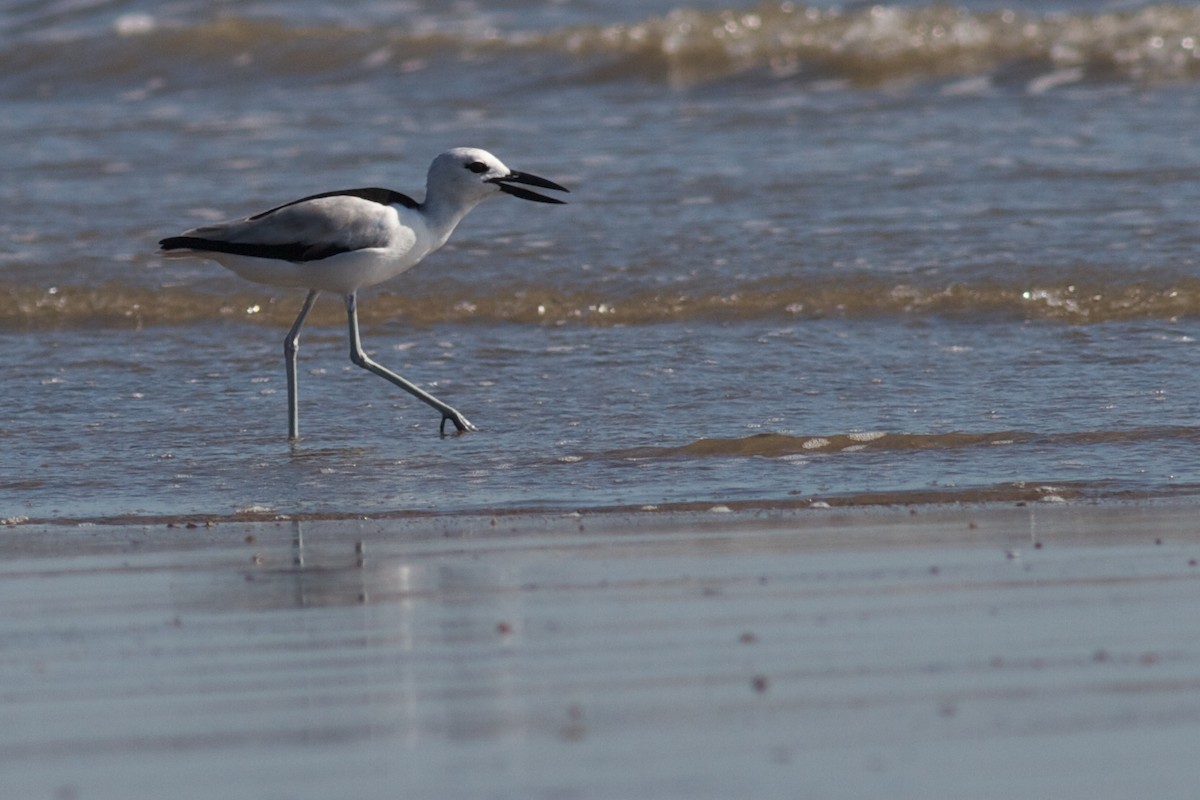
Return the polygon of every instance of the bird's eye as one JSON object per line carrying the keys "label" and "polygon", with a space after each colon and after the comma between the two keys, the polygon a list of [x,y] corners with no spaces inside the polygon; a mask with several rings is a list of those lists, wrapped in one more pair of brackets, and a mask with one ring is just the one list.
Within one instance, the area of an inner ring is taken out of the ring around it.
{"label": "bird's eye", "polygon": [[487,165],[477,160],[466,165],[466,168],[474,173],[479,174],[486,172],[488,169]]}

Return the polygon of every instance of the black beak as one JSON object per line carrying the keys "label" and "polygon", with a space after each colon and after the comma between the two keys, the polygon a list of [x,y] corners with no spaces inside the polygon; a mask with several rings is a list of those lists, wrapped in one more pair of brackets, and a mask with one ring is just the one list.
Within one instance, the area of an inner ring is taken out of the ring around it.
{"label": "black beak", "polygon": [[564,204],[564,201],[537,193],[527,189],[521,188],[511,184],[521,184],[558,191],[569,192],[565,187],[543,178],[525,172],[511,172],[508,176],[490,179],[491,182],[496,183],[503,192],[525,200],[544,203],[557,204]]}

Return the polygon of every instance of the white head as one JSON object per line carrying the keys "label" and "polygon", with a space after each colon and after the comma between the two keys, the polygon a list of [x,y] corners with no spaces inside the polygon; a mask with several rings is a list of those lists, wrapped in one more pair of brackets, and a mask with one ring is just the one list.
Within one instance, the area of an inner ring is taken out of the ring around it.
{"label": "white head", "polygon": [[531,201],[560,204],[564,202],[514,185],[519,184],[566,192],[566,188],[538,176],[511,170],[492,154],[479,148],[460,147],[446,151],[435,158],[428,171],[426,204],[447,203],[467,209],[497,192],[503,192]]}

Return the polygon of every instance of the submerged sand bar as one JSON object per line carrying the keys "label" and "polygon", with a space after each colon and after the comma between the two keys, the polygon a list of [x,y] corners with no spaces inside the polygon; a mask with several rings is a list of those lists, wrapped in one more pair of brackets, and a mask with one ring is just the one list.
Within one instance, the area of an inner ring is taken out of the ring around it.
{"label": "submerged sand bar", "polygon": [[1186,797],[1200,776],[1200,525],[1192,505],[1043,505],[778,513],[619,514],[223,523],[210,527],[17,525],[0,529],[0,796],[18,798],[675,798]]}

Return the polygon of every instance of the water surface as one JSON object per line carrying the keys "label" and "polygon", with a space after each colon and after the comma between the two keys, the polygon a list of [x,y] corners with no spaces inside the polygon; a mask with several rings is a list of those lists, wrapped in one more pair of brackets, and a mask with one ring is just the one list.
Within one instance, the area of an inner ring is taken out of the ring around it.
{"label": "water surface", "polygon": [[[0,517],[77,521],[185,516],[405,514],[712,506],[1190,496],[1200,484],[1197,235],[1199,11],[1187,5],[986,3],[849,5],[672,3],[555,4],[291,3],[46,3],[10,10],[1,19],[0,298]],[[378,184],[419,196],[429,159],[456,144],[486,147],[510,164],[571,186],[570,205],[552,208],[499,198],[475,210],[442,253],[361,299],[365,343],[377,359],[449,401],[483,430],[443,440],[430,410],[348,363],[340,302],[324,298],[306,328],[301,366],[301,442],[288,446],[281,340],[303,296],[246,283],[209,262],[161,260],[154,243],[164,235],[332,188]]]}

